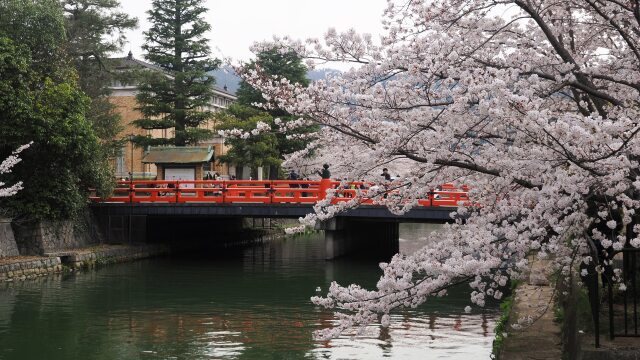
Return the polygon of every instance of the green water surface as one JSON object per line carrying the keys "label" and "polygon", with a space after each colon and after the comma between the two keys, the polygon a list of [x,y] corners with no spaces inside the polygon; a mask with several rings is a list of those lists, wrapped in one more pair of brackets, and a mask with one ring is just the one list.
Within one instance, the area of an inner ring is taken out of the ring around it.
{"label": "green water surface", "polygon": [[[171,257],[110,266],[91,271],[53,276],[0,288],[0,359],[40,360],[73,359],[419,359],[489,359],[494,325],[498,314],[495,306],[465,314],[463,309],[468,303],[467,287],[456,288],[447,298],[433,300],[417,309],[399,311],[392,316],[392,326],[387,330],[372,325],[369,332],[358,337],[346,336],[328,342],[314,341],[311,334],[314,330],[331,325],[334,320],[332,313],[314,306],[308,301],[319,286],[324,292],[332,281],[374,285],[380,273],[375,262],[349,259],[324,261],[322,234],[268,242],[245,250],[184,258]],[[401,225],[401,251],[410,252],[426,243],[422,236],[432,228],[428,225]]]}

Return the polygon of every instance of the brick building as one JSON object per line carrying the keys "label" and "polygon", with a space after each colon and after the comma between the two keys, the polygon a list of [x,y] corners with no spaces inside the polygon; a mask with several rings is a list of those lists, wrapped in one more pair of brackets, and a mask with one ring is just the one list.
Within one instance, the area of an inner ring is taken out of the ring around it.
{"label": "brick building", "polygon": [[[135,97],[138,89],[136,84],[131,84],[116,82],[111,88],[110,102],[116,106],[117,110],[121,116],[123,127],[120,138],[127,139],[134,135],[150,135],[156,138],[172,136],[172,129],[158,130],[144,130],[133,125],[133,121],[142,118],[142,114],[136,110],[138,105]],[[165,174],[159,174],[156,165],[144,160],[145,155],[149,153],[149,149],[134,146],[130,140],[123,147],[121,153],[113,162],[114,174],[116,178],[127,178],[132,171],[134,179],[147,179],[162,178]],[[216,172],[222,176],[230,174],[227,164],[222,164],[215,160],[216,155],[226,154],[227,148],[222,137],[215,134],[212,138],[199,144],[200,147],[211,147],[214,153],[213,160],[210,164],[203,164],[203,171]],[[134,58],[131,51],[127,57],[110,59],[110,64],[114,71],[142,70],[147,69],[158,71],[164,71],[163,69],[147,62]],[[237,99],[234,95],[226,90],[226,86],[222,88],[214,87],[214,96],[209,109],[218,110],[226,108]],[[202,127],[215,131],[215,121],[210,121]]]}

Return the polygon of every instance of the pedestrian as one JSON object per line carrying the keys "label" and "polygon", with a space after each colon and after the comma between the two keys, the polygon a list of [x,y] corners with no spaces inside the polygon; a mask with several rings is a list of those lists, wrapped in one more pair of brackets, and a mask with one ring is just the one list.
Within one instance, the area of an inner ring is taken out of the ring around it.
{"label": "pedestrian", "polygon": [[[381,175],[384,179],[385,182],[390,182],[391,180],[391,176],[389,173],[387,168],[383,168],[383,171]],[[385,200],[388,196],[388,191],[389,191],[387,183],[384,184],[385,192],[382,198],[385,198]]]}
{"label": "pedestrian", "polygon": [[439,186],[437,186],[434,191],[434,198],[435,200],[439,200],[441,199],[441,195],[439,194],[442,190],[443,189]]}
{"label": "pedestrian", "polygon": [[[309,188],[309,184],[308,183],[304,183],[300,185],[300,187],[305,189]],[[307,197],[308,193],[306,192],[302,192],[301,196],[303,197]],[[308,178],[304,178],[305,181],[309,181],[309,179]]]}
{"label": "pedestrian", "polygon": [[387,168],[383,168],[383,172],[382,172],[381,176],[384,177],[385,181],[391,181],[391,175],[389,173]]}
{"label": "pedestrian", "polygon": [[331,174],[329,170],[329,166],[328,164],[324,164],[323,166],[323,170],[319,171],[318,172],[322,179],[329,179],[331,178]]}
{"label": "pedestrian", "polygon": [[[299,180],[299,177],[295,170],[291,170],[289,175],[288,180],[296,181]],[[295,184],[290,184],[290,187],[293,188],[298,188],[299,186],[299,184],[293,183]]]}
{"label": "pedestrian", "polygon": [[[209,181],[213,179],[213,177],[210,171],[207,171],[204,176],[202,180]],[[211,185],[207,183],[203,183],[202,186],[204,188],[210,188],[211,186]],[[214,195],[212,194],[214,193],[205,191],[204,194],[204,196],[209,196]]]}

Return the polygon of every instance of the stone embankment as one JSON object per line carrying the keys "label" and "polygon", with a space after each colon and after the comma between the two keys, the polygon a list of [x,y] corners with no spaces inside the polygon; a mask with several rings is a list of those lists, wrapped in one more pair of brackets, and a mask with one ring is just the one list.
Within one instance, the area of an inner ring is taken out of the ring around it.
{"label": "stone embankment", "polygon": [[52,273],[61,272],[63,268],[59,257],[44,258],[30,257],[18,257],[0,259],[0,281],[9,281],[30,279],[45,275]]}
{"label": "stone embankment", "polygon": [[95,247],[52,253],[48,253],[43,256],[20,256],[0,258],[0,282],[7,282],[32,279],[49,274],[107,264],[131,261],[139,259],[153,257],[169,253],[169,247],[162,245],[100,245]]}

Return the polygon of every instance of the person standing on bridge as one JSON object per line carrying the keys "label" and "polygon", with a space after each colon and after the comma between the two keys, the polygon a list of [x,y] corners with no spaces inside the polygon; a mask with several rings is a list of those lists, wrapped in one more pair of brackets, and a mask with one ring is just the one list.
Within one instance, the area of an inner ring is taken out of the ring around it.
{"label": "person standing on bridge", "polygon": [[329,170],[329,166],[328,164],[324,164],[323,166],[323,170],[319,171],[318,172],[322,179],[330,179],[331,175],[330,171]]}
{"label": "person standing on bridge", "polygon": [[[299,180],[299,176],[298,175],[295,171],[296,170],[291,170],[289,175],[288,180],[292,180],[294,181]],[[299,185],[297,184],[291,184],[290,187],[295,188],[299,187]]]}
{"label": "person standing on bridge", "polygon": [[[299,180],[299,177],[295,170],[291,170],[289,175],[288,180],[296,181]],[[289,186],[291,188],[299,188],[299,184],[295,183],[290,183]],[[289,196],[296,197],[296,193],[295,192],[293,193],[289,193]]]}
{"label": "person standing on bridge", "polygon": [[[309,188],[309,184],[308,183],[304,183],[299,186],[304,189]],[[308,193],[306,192],[302,192],[301,195],[303,197],[307,197]],[[311,180],[307,177],[302,180],[308,181]]]}
{"label": "person standing on bridge", "polygon": [[389,173],[387,168],[383,168],[383,172],[382,172],[381,176],[384,177],[385,181],[391,181],[391,175]]}
{"label": "person standing on bridge", "polygon": [[383,168],[383,172],[382,172],[381,176],[384,177],[385,182],[384,184],[385,192],[383,196],[383,198],[387,198],[388,194],[388,182],[392,181],[391,180],[391,176],[389,173],[387,168]]}

